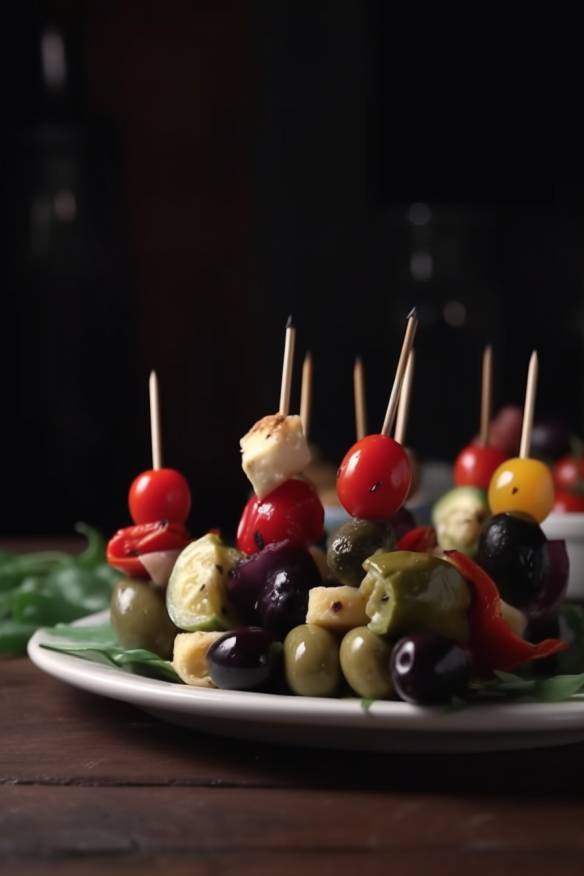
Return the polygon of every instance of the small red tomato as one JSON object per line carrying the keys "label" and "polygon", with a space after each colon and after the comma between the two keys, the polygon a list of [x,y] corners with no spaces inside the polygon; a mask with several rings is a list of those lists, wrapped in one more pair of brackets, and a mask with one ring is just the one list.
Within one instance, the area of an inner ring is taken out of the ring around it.
{"label": "small red tomato", "polygon": [[131,485],[128,498],[130,514],[135,524],[149,523],[164,520],[177,523],[185,523],[189,515],[191,504],[191,494],[187,481],[181,473],[173,469],[164,468],[156,470],[148,470],[137,476]]}
{"label": "small red tomato", "polygon": [[552,510],[557,513],[580,513],[584,512],[584,497],[581,493],[557,490],[555,496],[555,502]]}
{"label": "small red tomato", "polygon": [[106,556],[108,564],[132,577],[146,579],[150,577],[139,559],[141,555],[158,551],[181,550],[190,542],[190,536],[183,524],[173,523],[164,520],[156,522],[127,527],[117,531],[108,542]]}
{"label": "small red tomato", "polygon": [[392,438],[379,434],[367,436],[355,443],[346,454],[339,469],[337,477],[337,493],[340,501],[349,514],[356,517],[373,520],[387,519],[400,508],[409,493],[412,476],[411,466],[406,450]]}
{"label": "small red tomato", "polygon": [[584,481],[584,457],[580,458],[570,456],[566,456],[556,462],[553,467],[552,472],[554,483],[557,489],[562,490],[573,487]]}
{"label": "small red tomato", "polygon": [[324,510],[316,491],[309,482],[298,479],[290,479],[282,484],[261,500],[254,496],[246,504],[237,530],[237,547],[246,554],[254,554],[268,544],[286,540],[298,545],[307,545],[319,543],[323,532]]}
{"label": "small red tomato", "polygon": [[454,481],[457,486],[473,486],[484,490],[488,489],[492,475],[501,464],[508,458],[505,452],[495,447],[476,444],[470,444],[459,453],[454,466]]}

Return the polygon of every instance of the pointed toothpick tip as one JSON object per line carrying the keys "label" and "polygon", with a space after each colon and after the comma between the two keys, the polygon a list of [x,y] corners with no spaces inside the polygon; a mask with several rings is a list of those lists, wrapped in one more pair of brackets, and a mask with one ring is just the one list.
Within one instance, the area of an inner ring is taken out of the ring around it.
{"label": "pointed toothpick tip", "polygon": [[417,311],[415,306],[414,306],[407,315],[406,320],[408,320],[412,318],[417,318]]}
{"label": "pointed toothpick tip", "polygon": [[293,326],[292,315],[289,315],[286,324],[286,329],[290,328]]}

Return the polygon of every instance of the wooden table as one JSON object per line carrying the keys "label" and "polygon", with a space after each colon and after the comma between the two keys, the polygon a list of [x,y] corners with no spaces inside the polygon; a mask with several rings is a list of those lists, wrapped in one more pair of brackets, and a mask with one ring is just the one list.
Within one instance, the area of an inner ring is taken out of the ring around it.
{"label": "wooden table", "polygon": [[160,723],[131,707],[77,691],[41,673],[24,658],[0,661],[0,871],[9,874],[210,874],[359,874],[454,874],[468,870],[473,874],[582,874],[584,867],[584,746],[517,754],[457,756],[372,755],[282,748],[210,737]]}

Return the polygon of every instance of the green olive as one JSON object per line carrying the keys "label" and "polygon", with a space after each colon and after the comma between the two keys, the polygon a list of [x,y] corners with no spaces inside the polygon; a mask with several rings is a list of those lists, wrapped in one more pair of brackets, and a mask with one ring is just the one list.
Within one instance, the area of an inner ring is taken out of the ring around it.
{"label": "green olive", "polygon": [[153,652],[168,660],[172,655],[174,639],[178,631],[168,616],[163,592],[158,590],[149,582],[123,578],[115,587],[111,602],[111,622],[121,645],[128,649],[145,649]]}
{"label": "green olive", "polygon": [[391,646],[383,639],[364,626],[354,628],[345,635],[340,645],[340,661],[342,670],[346,680],[355,693],[361,697],[374,699],[387,698],[391,696],[393,691],[390,669]]}
{"label": "green olive", "polygon": [[290,630],[284,642],[284,654],[285,672],[288,683],[295,694],[306,696],[332,696],[337,690],[341,678],[337,641],[331,633],[323,628],[313,624],[305,624]]}
{"label": "green olive", "polygon": [[327,562],[332,576],[342,584],[351,586],[358,587],[365,576],[363,569],[363,562],[378,550],[387,551],[392,550],[395,544],[395,537],[393,529],[390,524],[376,522],[355,518],[342,525],[333,535],[329,542],[327,554]]}

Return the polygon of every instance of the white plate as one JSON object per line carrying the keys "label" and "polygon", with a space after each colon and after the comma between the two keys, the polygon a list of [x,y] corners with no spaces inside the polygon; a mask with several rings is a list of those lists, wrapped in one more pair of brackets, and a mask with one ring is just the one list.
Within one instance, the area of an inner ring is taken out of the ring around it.
{"label": "white plate", "polygon": [[[584,699],[555,704],[487,704],[454,711],[416,707],[396,702],[374,702],[366,713],[358,699],[332,699],[201,689],[144,678],[75,657],[42,649],[42,643],[57,643],[59,639],[42,630],[33,635],[28,648],[29,656],[40,669],[73,686],[98,694],[133,704],[167,721],[218,735],[259,740],[282,744],[378,751],[464,752],[506,750],[560,745],[584,740]],[[104,623],[109,613],[102,612],[84,619],[81,624]]]}

